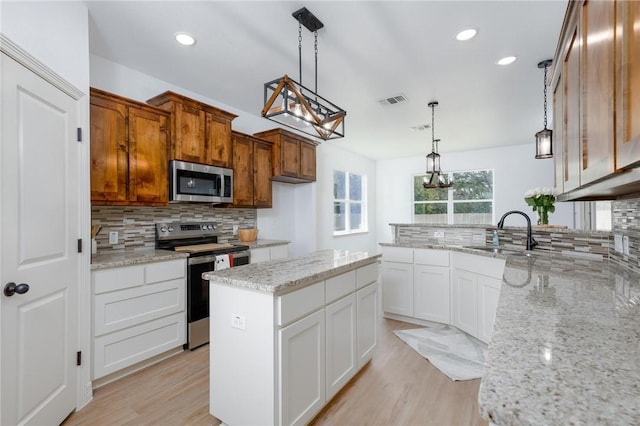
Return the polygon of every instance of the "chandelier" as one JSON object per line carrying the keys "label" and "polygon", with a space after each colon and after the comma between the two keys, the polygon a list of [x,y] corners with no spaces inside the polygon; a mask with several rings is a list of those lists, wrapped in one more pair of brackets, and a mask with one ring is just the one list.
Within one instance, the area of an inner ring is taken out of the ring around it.
{"label": "chandelier", "polygon": [[435,139],[434,122],[434,115],[435,107],[439,105],[437,101],[433,101],[428,104],[432,111],[432,121],[431,125],[432,133],[432,152],[426,156],[426,175],[423,180],[423,186],[425,189],[440,188],[450,188],[453,184],[453,180],[449,180],[448,174],[442,172],[440,166],[440,156],[438,153],[438,144],[441,139]]}
{"label": "chandelier", "polygon": [[548,59],[537,64],[538,68],[544,68],[544,129],[536,133],[535,137],[536,139],[536,154],[535,158],[538,159],[553,158],[552,135],[552,130],[547,129],[547,69],[552,63],[552,59]]}
{"label": "chandelier", "polygon": [[[317,94],[318,36],[318,30],[323,28],[323,24],[309,11],[304,7],[291,14],[298,22],[299,82],[292,79],[286,74],[282,77],[264,84],[264,106],[261,112],[263,117],[302,132],[308,135],[326,140],[344,137],[344,120],[346,111]],[[315,92],[302,85],[302,25],[314,33],[315,41],[314,45],[315,57]]]}

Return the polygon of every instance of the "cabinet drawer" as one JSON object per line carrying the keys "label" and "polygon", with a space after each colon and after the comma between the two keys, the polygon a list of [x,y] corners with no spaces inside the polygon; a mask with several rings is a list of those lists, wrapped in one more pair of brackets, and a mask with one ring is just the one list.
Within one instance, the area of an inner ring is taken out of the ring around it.
{"label": "cabinet drawer", "polygon": [[94,335],[98,336],[185,310],[185,278],[180,278],[175,280],[96,295],[94,301]]}
{"label": "cabinet drawer", "polygon": [[449,251],[438,250],[420,249],[414,249],[414,263],[418,264],[436,266],[449,266]]}
{"label": "cabinet drawer", "polygon": [[171,349],[181,346],[186,342],[186,315],[182,312],[120,331],[95,338],[94,343],[94,357],[93,376],[94,380],[122,369]]}
{"label": "cabinet drawer", "polygon": [[332,302],[346,295],[355,291],[356,287],[356,272],[355,270],[327,279],[325,282],[325,299],[327,304]]}
{"label": "cabinet drawer", "polygon": [[383,247],[382,249],[383,257],[382,255],[383,261],[399,262],[404,263],[413,263],[413,249],[398,247]]}
{"label": "cabinet drawer", "polygon": [[101,270],[93,272],[94,294],[97,294],[144,285],[145,265],[135,265],[130,266]]}
{"label": "cabinet drawer", "polygon": [[280,326],[287,324],[299,318],[324,306],[325,302],[325,281],[320,282],[284,295],[277,298],[277,325]]}
{"label": "cabinet drawer", "polygon": [[181,278],[186,277],[186,260],[182,259],[166,261],[145,265],[145,283],[151,283]]}
{"label": "cabinet drawer", "polygon": [[454,267],[460,269],[498,279],[502,279],[504,271],[505,263],[504,259],[493,258],[456,252],[454,259]]}
{"label": "cabinet drawer", "polygon": [[378,263],[374,263],[360,268],[356,269],[356,285],[358,289],[378,280]]}

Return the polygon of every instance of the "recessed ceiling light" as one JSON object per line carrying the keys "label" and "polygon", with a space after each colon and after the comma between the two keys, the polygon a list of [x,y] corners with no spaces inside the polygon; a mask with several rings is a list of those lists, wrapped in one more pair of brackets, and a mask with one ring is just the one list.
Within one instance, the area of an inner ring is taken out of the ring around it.
{"label": "recessed ceiling light", "polygon": [[187,33],[181,32],[177,32],[179,33],[175,33],[175,38],[177,42],[183,45],[188,46],[194,45],[196,41],[193,36]]}
{"label": "recessed ceiling light", "polygon": [[501,65],[508,65],[512,63],[516,60],[516,57],[514,56],[507,56],[497,61],[496,64]]}
{"label": "recessed ceiling light", "polygon": [[474,37],[477,33],[477,30],[473,29],[474,28],[470,28],[462,30],[456,35],[456,39],[460,41],[464,41],[469,40]]}

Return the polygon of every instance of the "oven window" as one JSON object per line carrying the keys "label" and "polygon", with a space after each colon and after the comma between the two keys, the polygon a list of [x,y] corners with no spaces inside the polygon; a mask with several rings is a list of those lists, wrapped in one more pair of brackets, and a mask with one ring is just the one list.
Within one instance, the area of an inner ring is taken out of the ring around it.
{"label": "oven window", "polygon": [[220,192],[221,184],[219,175],[183,170],[178,170],[178,193],[186,195],[195,195],[216,196],[220,196]]}

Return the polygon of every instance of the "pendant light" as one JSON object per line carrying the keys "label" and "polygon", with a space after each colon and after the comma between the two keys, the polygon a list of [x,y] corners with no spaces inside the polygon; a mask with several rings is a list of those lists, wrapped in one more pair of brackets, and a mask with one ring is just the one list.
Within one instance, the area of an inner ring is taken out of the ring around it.
{"label": "pendant light", "polygon": [[432,133],[432,152],[426,156],[426,175],[423,181],[423,186],[425,189],[440,188],[450,188],[453,184],[453,180],[450,181],[447,174],[442,172],[440,166],[440,156],[438,152],[438,144],[441,139],[435,139],[434,123],[435,107],[439,105],[438,101],[433,101],[428,104],[432,111],[432,121],[431,125]]}
{"label": "pendant light", "polygon": [[[298,22],[299,82],[292,79],[287,75],[264,84],[264,106],[261,112],[262,116],[283,125],[300,131],[310,136],[320,138],[324,140],[340,138],[344,137],[344,119],[346,115],[346,111],[317,94],[318,30],[324,27],[323,23],[304,7],[291,14]],[[303,24],[315,37],[315,92],[302,85],[302,61],[301,57],[302,29]]]}
{"label": "pendant light", "polygon": [[547,69],[552,63],[552,59],[548,59],[537,64],[538,68],[544,68],[544,129],[536,133],[535,137],[536,139],[536,159],[544,159],[553,157],[552,134],[552,130],[547,129]]}

